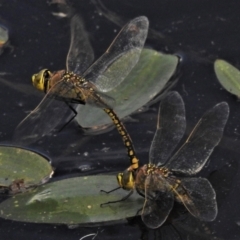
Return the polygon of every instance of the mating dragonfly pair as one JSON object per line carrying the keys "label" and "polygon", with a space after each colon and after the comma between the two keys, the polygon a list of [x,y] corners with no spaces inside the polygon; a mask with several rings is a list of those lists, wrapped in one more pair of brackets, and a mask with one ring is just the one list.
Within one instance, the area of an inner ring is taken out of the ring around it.
{"label": "mating dragonfly pair", "polygon": [[[168,158],[184,134],[185,128],[185,113],[183,101],[177,92],[170,93],[161,103],[160,120],[150,151],[150,163],[140,168],[131,139],[117,115],[113,110],[114,100],[104,93],[114,88],[121,83],[137,62],[146,39],[148,30],[148,21],[146,17],[139,17],[132,20],[122,29],[105,53],[88,68],[93,59],[92,51],[83,32],[83,25],[76,15],[71,22],[71,43],[67,59],[67,69],[51,73],[49,70],[45,69],[34,75],[32,79],[34,87],[47,93],[40,103],[18,126],[15,133],[15,140],[19,142],[30,143],[35,141],[47,134],[58,125],[69,107],[76,113],[70,104],[90,104],[102,108],[110,117],[121,135],[128,152],[130,160],[130,167],[122,173],[117,176],[120,187],[127,190],[136,189],[140,195],[144,196],[146,200],[142,212],[142,219],[147,226],[154,228],[161,226],[167,217],[173,206],[174,199],[184,204],[191,214],[198,218],[208,221],[215,219],[217,212],[215,193],[209,182],[202,178],[186,178],[178,177],[178,174],[193,175],[202,169],[211,153],[220,140],[228,115],[228,104],[222,103],[217,105],[203,116],[182,148],[166,163]],[[115,64],[119,61],[123,61],[119,69]]]}

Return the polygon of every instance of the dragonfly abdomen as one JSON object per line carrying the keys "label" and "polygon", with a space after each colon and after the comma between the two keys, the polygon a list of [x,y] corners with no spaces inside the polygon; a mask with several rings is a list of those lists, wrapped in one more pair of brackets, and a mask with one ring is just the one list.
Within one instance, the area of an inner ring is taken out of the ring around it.
{"label": "dragonfly abdomen", "polygon": [[130,165],[131,171],[138,169],[139,165],[138,164],[139,161],[136,155],[132,141],[126,129],[122,123],[119,119],[115,112],[111,109],[104,109],[104,110],[109,116],[111,118],[119,133],[122,137],[124,144],[127,149],[128,155],[130,159],[131,167]]}

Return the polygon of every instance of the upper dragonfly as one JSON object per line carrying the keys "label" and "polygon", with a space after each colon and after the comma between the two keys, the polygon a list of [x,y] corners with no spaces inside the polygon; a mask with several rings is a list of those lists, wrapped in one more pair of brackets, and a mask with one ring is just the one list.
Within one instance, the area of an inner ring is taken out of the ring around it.
{"label": "upper dragonfly", "polygon": [[15,131],[14,140],[21,144],[28,144],[38,140],[38,139],[47,134],[57,126],[65,115],[68,110],[71,103],[78,104],[90,104],[97,107],[103,108],[105,112],[109,115],[116,126],[123,139],[124,143],[128,150],[128,155],[134,159],[135,154],[130,137],[127,133],[125,128],[112,109],[115,100],[103,93],[109,91],[119,85],[129,73],[136,64],[139,58],[147,36],[149,23],[147,18],[143,16],[134,19],[124,26],[104,54],[90,66],[93,60],[93,52],[84,29],[82,22],[78,16],[74,16],[71,21],[71,42],[66,63],[66,70],[57,71],[52,73],[48,69],[44,69],[37,74],[34,74],[32,78],[33,85],[38,89],[45,92],[45,96],[38,106],[19,124]]}
{"label": "upper dragonfly", "polygon": [[217,205],[215,192],[208,180],[204,178],[190,177],[199,172],[203,168],[216,145],[218,144],[222,137],[223,131],[229,115],[229,108],[227,103],[223,102],[216,105],[204,114],[192,131],[186,141],[178,151],[168,160],[168,159],[182,138],[184,134],[186,126],[184,103],[180,95],[176,92],[170,92],[160,105],[159,116],[156,132],[150,149],[149,162],[150,163],[138,168],[135,163],[117,176],[119,185],[123,189],[132,191],[123,200],[130,195],[135,188],[139,194],[145,197],[145,203],[141,214],[143,222],[150,228],[156,228],[162,225],[168,216],[173,206],[174,200],[183,204],[192,215],[204,221],[211,221],[215,219],[217,214]]}

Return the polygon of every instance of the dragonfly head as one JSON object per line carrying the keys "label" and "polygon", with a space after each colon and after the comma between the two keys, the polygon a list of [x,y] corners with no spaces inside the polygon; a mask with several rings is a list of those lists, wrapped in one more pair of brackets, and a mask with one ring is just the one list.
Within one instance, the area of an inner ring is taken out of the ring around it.
{"label": "dragonfly head", "polygon": [[128,170],[127,168],[123,173],[119,173],[117,176],[117,179],[119,186],[125,190],[130,190],[134,189],[135,183],[134,178],[134,174],[133,172]]}
{"label": "dragonfly head", "polygon": [[48,69],[44,69],[42,70],[38,73],[33,75],[32,78],[32,82],[34,87],[41,91],[44,91],[46,93],[48,90],[48,84],[49,80],[52,75],[52,74]]}

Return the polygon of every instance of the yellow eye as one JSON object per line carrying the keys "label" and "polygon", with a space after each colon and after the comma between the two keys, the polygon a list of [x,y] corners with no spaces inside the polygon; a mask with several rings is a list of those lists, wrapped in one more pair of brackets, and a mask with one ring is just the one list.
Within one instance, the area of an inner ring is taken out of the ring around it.
{"label": "yellow eye", "polygon": [[49,78],[50,78],[52,74],[51,73],[48,69],[44,69],[42,70],[38,73],[33,75],[32,78],[32,82],[34,87],[41,91],[47,92]]}

